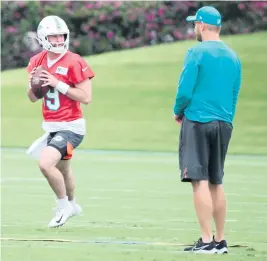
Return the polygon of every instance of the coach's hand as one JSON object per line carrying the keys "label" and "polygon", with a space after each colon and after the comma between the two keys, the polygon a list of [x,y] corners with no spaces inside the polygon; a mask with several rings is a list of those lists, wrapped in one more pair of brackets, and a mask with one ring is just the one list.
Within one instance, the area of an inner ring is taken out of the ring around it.
{"label": "coach's hand", "polygon": [[183,117],[182,115],[174,115],[174,118],[177,123],[180,124],[182,123]]}
{"label": "coach's hand", "polygon": [[43,87],[48,86],[48,85],[52,87],[56,87],[58,83],[58,79],[47,71],[43,70],[41,74],[40,75],[40,79],[45,82],[42,86]]}

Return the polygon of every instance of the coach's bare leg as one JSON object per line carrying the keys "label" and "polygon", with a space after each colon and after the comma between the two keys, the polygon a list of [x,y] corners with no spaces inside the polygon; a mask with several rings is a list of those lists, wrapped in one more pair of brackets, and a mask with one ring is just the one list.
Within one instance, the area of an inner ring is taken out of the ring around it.
{"label": "coach's bare leg", "polygon": [[215,240],[217,242],[219,242],[224,239],[225,219],[226,219],[226,202],[224,190],[223,185],[219,185],[209,184],[210,191],[212,199],[213,209],[213,216],[215,223],[216,227]]}
{"label": "coach's bare leg", "polygon": [[62,173],[56,168],[57,163],[59,162],[61,158],[61,154],[58,150],[53,147],[49,146],[46,146],[41,152],[39,163],[39,167],[41,171],[48,181],[49,184],[59,199],[62,199],[66,197],[66,192],[64,180]]}
{"label": "coach's bare leg", "polygon": [[211,227],[212,215],[212,201],[210,192],[209,187],[209,182],[207,181],[192,181],[193,190],[194,198],[194,203],[196,212],[201,229],[201,233],[202,241],[205,243],[210,243],[212,240],[212,231]]}
{"label": "coach's bare leg", "polygon": [[75,183],[74,174],[73,176],[72,170],[70,165],[71,161],[72,160],[63,160],[59,161],[56,167],[60,170],[63,175],[66,191],[67,197],[68,195],[68,200],[71,201],[74,199]]}

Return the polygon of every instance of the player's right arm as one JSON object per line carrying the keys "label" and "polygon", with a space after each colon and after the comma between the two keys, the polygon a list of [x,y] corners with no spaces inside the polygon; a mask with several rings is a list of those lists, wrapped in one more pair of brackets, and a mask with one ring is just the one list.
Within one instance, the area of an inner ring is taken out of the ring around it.
{"label": "player's right arm", "polygon": [[31,102],[35,102],[39,99],[37,98],[36,97],[33,93],[30,88],[28,88],[27,93],[28,97]]}
{"label": "player's right arm", "polygon": [[33,63],[29,62],[28,67],[27,65],[28,79],[28,84],[27,93],[28,97],[31,102],[36,102],[38,99],[33,93],[31,89],[31,80],[36,69],[36,67],[34,67]]}
{"label": "player's right arm", "polygon": [[28,97],[31,102],[36,102],[38,99],[34,94],[31,89],[31,80],[33,76],[33,72],[34,73],[36,68],[35,68],[29,73],[28,78],[29,80],[27,92]]}

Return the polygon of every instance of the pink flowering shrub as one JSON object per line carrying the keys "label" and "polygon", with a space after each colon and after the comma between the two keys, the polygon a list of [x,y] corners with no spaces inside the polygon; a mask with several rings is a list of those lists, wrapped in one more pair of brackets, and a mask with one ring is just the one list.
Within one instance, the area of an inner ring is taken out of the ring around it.
{"label": "pink flowering shrub", "polygon": [[267,2],[254,1],[250,2],[204,2],[156,1],[152,2],[120,1],[53,1],[6,1],[2,2],[2,26],[1,35],[2,39],[1,46],[2,70],[5,69],[21,67],[26,65],[30,57],[41,50],[36,42],[34,37],[38,24],[43,17],[49,15],[57,15],[64,19],[68,25],[71,33],[70,38],[70,50],[78,53],[81,55],[87,55],[128,48],[133,48],[143,46],[194,38],[194,36],[192,24],[185,22],[186,16],[194,14],[197,9],[204,5],[211,5],[217,7],[221,12],[223,16],[223,23],[222,34],[229,34],[248,33],[260,30],[267,30]]}

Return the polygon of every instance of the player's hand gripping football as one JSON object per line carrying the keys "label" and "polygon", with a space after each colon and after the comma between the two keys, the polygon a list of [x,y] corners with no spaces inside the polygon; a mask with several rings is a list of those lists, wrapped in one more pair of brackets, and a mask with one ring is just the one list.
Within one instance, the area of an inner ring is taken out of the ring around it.
{"label": "player's hand gripping football", "polygon": [[40,75],[40,79],[45,82],[42,86],[43,87],[47,86],[54,87],[54,89],[57,85],[59,81],[57,81],[59,80],[47,71],[43,70],[41,74]]}

